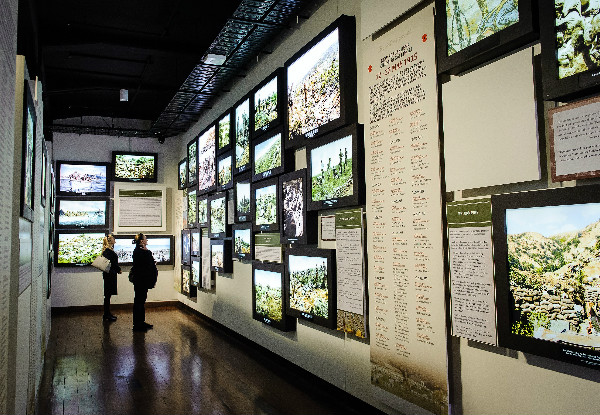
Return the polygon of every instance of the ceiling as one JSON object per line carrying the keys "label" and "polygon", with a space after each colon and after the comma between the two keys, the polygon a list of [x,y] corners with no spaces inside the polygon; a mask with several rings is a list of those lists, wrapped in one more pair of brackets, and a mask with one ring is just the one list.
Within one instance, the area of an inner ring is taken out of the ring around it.
{"label": "ceiling", "polygon": [[[283,29],[296,22],[297,15],[306,19],[308,6],[315,0],[222,0],[218,2],[199,0],[143,0],[100,1],[63,0],[57,1],[35,0],[42,79],[44,83],[44,121],[47,131],[124,136],[156,137],[162,139],[187,131],[238,76],[243,76],[259,53],[269,53],[265,49]],[[203,63],[208,53],[227,56],[223,65]],[[128,101],[120,101],[120,89],[128,90]]]}

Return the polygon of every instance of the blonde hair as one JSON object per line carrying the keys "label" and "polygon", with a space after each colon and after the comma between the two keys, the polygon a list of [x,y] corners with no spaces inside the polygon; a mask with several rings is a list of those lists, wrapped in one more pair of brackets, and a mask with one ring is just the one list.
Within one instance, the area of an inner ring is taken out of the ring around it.
{"label": "blonde hair", "polygon": [[102,243],[103,243],[102,250],[103,251],[107,249],[112,249],[111,246],[112,245],[108,242],[108,238],[113,235],[112,234],[108,234],[108,235],[104,237]]}
{"label": "blonde hair", "polygon": [[133,242],[134,244],[135,242],[136,247],[139,247],[141,242],[144,238],[146,236],[142,233],[138,233],[140,234],[135,235]]}

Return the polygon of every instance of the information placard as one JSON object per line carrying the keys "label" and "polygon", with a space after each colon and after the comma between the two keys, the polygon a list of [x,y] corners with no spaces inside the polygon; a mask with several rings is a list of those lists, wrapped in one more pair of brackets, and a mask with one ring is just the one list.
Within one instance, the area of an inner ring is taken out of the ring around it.
{"label": "information placard", "polygon": [[147,230],[156,231],[166,231],[166,206],[167,190],[165,186],[134,184],[121,184],[115,183],[114,190],[115,197],[114,210],[114,229],[117,233],[121,232],[136,233]]}

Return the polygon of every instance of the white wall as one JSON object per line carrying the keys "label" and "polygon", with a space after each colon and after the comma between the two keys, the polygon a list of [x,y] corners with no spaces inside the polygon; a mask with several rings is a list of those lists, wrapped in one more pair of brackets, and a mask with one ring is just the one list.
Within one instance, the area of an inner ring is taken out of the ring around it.
{"label": "white wall", "polygon": [[[179,240],[180,227],[174,227],[174,216],[173,197],[177,190],[177,166],[179,159],[180,140],[176,138],[167,139],[163,145],[153,138],[137,138],[66,134],[56,133],[54,137],[54,160],[105,162],[111,162],[112,151],[158,152],[157,184],[167,185],[167,230],[163,232],[147,232],[151,234],[176,234],[175,241]],[[103,281],[101,272],[89,267],[55,267],[52,278],[52,307],[62,307],[96,305],[103,305]],[[148,292],[148,302],[176,300],[176,293],[173,289],[173,266],[160,265],[157,286]],[[118,278],[118,295],[111,297],[111,304],[125,304],[133,302],[133,286],[127,279],[128,267],[122,267],[124,271]],[[111,182],[111,232],[113,219],[112,204],[114,182]]]}

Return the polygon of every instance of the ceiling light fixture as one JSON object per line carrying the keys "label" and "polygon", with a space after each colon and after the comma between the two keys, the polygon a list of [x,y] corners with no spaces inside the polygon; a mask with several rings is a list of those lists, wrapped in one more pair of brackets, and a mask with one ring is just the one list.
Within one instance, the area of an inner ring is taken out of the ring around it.
{"label": "ceiling light fixture", "polygon": [[217,65],[222,65],[225,61],[227,56],[223,55],[215,54],[208,53],[203,60],[204,63],[208,64]]}
{"label": "ceiling light fixture", "polygon": [[128,90],[126,89],[120,89],[120,100],[121,102],[125,102],[128,101]]}

